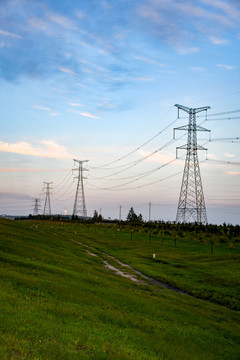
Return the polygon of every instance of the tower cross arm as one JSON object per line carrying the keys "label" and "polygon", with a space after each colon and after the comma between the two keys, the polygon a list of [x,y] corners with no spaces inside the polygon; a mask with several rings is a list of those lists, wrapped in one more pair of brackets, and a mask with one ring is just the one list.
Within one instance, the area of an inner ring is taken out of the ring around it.
{"label": "tower cross arm", "polygon": [[197,113],[210,109],[210,106],[201,107],[197,108],[190,108],[182,105],[176,104],[175,105],[178,109],[179,112],[179,108],[180,109],[188,113],[193,113],[191,112]]}
{"label": "tower cross arm", "polygon": [[[79,170],[79,166],[78,168],[73,168],[72,171],[74,171]],[[84,171],[90,171],[88,169],[84,168],[81,169]]]}
{"label": "tower cross arm", "polygon": [[196,125],[196,130],[199,131],[204,131],[211,132],[211,130],[205,128],[199,125]]}
{"label": "tower cross arm", "polygon": [[73,159],[74,162],[80,163],[84,163],[90,161],[88,160],[81,160]]}
{"label": "tower cross arm", "polygon": [[207,106],[203,107],[195,108],[194,111],[195,113],[199,113],[199,112],[207,110],[211,108],[210,106]]}
{"label": "tower cross arm", "polygon": [[174,105],[179,109],[180,109],[189,113],[191,109],[191,108],[181,105],[177,104]]}

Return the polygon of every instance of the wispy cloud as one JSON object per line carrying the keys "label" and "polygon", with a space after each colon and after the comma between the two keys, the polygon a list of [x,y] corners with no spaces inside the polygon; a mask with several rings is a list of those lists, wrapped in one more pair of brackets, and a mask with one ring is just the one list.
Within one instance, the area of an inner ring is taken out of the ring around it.
{"label": "wispy cloud", "polygon": [[139,60],[145,62],[149,64],[153,64],[158,66],[161,67],[165,67],[168,65],[160,63],[154,60],[146,58],[139,56],[132,54],[134,55],[131,55],[134,59]]}
{"label": "wispy cloud", "polygon": [[99,119],[100,118],[90,113],[79,112],[79,116],[80,115],[84,117],[87,117],[95,119]]}
{"label": "wispy cloud", "polygon": [[43,169],[29,168],[0,168],[0,173],[11,173],[22,172],[26,173],[31,172],[65,172],[70,169],[52,169],[47,168]]}
{"label": "wispy cloud", "polygon": [[229,41],[225,39],[221,39],[214,36],[210,36],[209,39],[213,44],[218,45],[224,45],[229,43]]}
{"label": "wispy cloud", "polygon": [[71,102],[68,104],[73,107],[82,107],[83,105],[79,103],[75,103]]}
{"label": "wispy cloud", "polygon": [[115,105],[112,104],[108,102],[101,102],[103,103],[99,103],[98,106],[101,110],[102,109],[110,110],[115,108]]}
{"label": "wispy cloud", "polygon": [[0,35],[7,36],[7,37],[11,37],[15,38],[22,39],[22,36],[16,34],[11,32],[0,29]]}
{"label": "wispy cloud", "polygon": [[226,173],[226,174],[235,176],[239,176],[240,174],[240,172],[229,171],[227,172]]}
{"label": "wispy cloud", "polygon": [[182,47],[176,46],[176,50],[179,54],[184,55],[193,54],[198,52],[199,50],[199,48],[195,47]]}
{"label": "wispy cloud", "polygon": [[139,26],[145,27],[146,31],[151,33],[155,37],[159,38],[174,47],[181,54],[188,54],[189,52],[181,51],[181,44],[187,43],[195,37],[199,40],[199,35],[209,39],[213,43],[217,45],[221,45],[225,44],[229,41],[219,34],[223,34],[226,29],[230,29],[235,26],[239,26],[240,11],[237,1],[236,4],[221,0],[200,0],[195,2],[187,0],[178,1],[178,0],[149,0],[138,4],[136,12],[142,19],[142,23],[139,22]]}
{"label": "wispy cloud", "polygon": [[231,18],[237,20],[235,21],[239,21],[240,15],[240,11],[232,2],[232,5],[229,1],[219,0],[200,0],[201,3],[215,7],[220,10],[224,12],[223,13]]}
{"label": "wispy cloud", "polygon": [[163,164],[168,162],[174,158],[175,154],[173,154],[170,152],[166,151],[162,151],[158,153],[151,155],[151,153],[146,151],[140,150],[139,149],[139,154],[143,157],[150,156],[145,160],[149,162],[159,163]]}
{"label": "wispy cloud", "polygon": [[52,158],[61,159],[73,158],[73,155],[70,154],[65,146],[60,145],[51,140],[44,140],[39,142],[40,145],[36,146],[24,141],[16,143],[12,143],[4,142],[0,141],[0,151],[5,152],[15,153],[24,155],[28,155],[32,156]]}
{"label": "wispy cloud", "polygon": [[8,200],[10,199],[17,200],[15,199],[22,200],[32,200],[32,196],[27,195],[29,194],[24,194],[9,192],[0,192],[0,199],[2,200],[6,200],[4,199]]}
{"label": "wispy cloud", "polygon": [[33,17],[28,20],[30,27],[43,31],[46,31],[48,29],[48,25],[47,22],[42,19],[36,18],[37,17]]}
{"label": "wispy cloud", "polygon": [[62,27],[69,30],[77,30],[77,28],[74,22],[69,18],[65,16],[60,15],[56,13],[50,13],[47,15],[50,20]]}
{"label": "wispy cloud", "polygon": [[134,79],[141,81],[154,81],[154,79],[153,78],[143,77],[137,77]]}
{"label": "wispy cloud", "polygon": [[201,72],[205,70],[205,68],[203,67],[195,67],[197,66],[193,67],[190,69],[194,71]]}
{"label": "wispy cloud", "polygon": [[232,158],[236,156],[233,154],[228,153],[224,153],[225,156],[229,158]]}
{"label": "wispy cloud", "polygon": [[77,73],[71,69],[63,67],[61,67],[58,69],[62,72],[73,75],[77,75]]}
{"label": "wispy cloud", "polygon": [[93,114],[88,112],[84,112],[73,109],[69,109],[69,113],[70,112],[74,114],[80,115],[81,116],[90,118],[95,119],[99,119],[99,117]]}
{"label": "wispy cloud", "polygon": [[215,66],[223,68],[227,70],[232,70],[236,68],[235,66],[224,64],[218,64]]}
{"label": "wispy cloud", "polygon": [[34,105],[33,108],[37,110],[45,111],[49,113],[49,116],[54,117],[59,116],[59,113],[55,112],[53,112],[53,110],[51,108],[40,105]]}
{"label": "wispy cloud", "polygon": [[52,110],[50,108],[40,105],[34,105],[33,108],[39,110],[41,110],[49,112]]}

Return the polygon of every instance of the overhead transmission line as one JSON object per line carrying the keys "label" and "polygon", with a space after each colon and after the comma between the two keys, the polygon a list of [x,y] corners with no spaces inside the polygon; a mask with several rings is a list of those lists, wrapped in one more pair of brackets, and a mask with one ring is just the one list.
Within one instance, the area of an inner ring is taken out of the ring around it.
{"label": "overhead transmission line", "polygon": [[[112,181],[117,180],[123,180],[133,178],[135,178],[142,175],[147,175],[152,173],[152,170],[147,171],[143,173],[136,175],[129,176],[124,178],[112,179],[108,179],[108,178],[121,173],[131,168],[141,162],[152,156],[158,152],[166,147],[167,147],[183,137],[186,134],[183,134],[183,135],[175,139],[173,139],[169,141],[165,144],[153,152],[138,160],[128,164],[132,164],[129,167],[119,171],[112,174],[100,177],[96,177],[92,175],[90,175],[90,177],[95,179],[100,180],[104,179]],[[202,121],[201,125],[203,123]],[[207,143],[209,141],[208,139]]]}
{"label": "overhead transmission line", "polygon": [[167,180],[178,175],[182,174],[182,171],[180,171],[168,176],[161,179],[156,180],[152,182],[141,185],[136,186],[132,187],[129,187],[121,189],[115,189],[103,188],[95,186],[89,183],[89,185],[98,190],[109,190],[118,191],[133,190],[145,187],[150,186],[157,183]]}
{"label": "overhead transmission line", "polygon": [[[153,152],[135,161],[129,163],[124,166],[130,165],[127,168],[123,169],[112,174],[110,174],[100,177],[95,177],[91,175],[89,176],[97,179],[106,179],[115,175],[117,175],[123,172],[128,170],[129,169],[142,162],[148,158],[154,155],[158,152],[169,146],[176,141],[180,139],[180,138],[176,139],[173,139],[169,141],[165,144]],[[109,180],[113,180],[115,179],[111,179]]]}
{"label": "overhead transmission line", "polygon": [[[91,177],[98,180],[102,179],[106,179],[107,180],[108,178],[121,173],[128,170],[129,169],[142,162],[150,157],[154,155],[165,148],[171,145],[175,142],[179,140],[186,135],[184,134],[180,136],[180,137],[172,139],[166,143],[156,150],[149,154],[141,158],[121,166],[115,168],[117,168],[125,167],[124,168],[124,169],[118,171],[112,174],[110,174],[100,177],[96,177],[92,175],[89,176]],[[200,125],[206,121],[205,119],[204,121],[199,124]],[[131,177],[126,177],[128,178],[135,177],[133,176],[129,176]],[[175,121],[170,124],[172,124],[177,120],[173,120]],[[111,170],[114,169],[114,168],[110,168]],[[108,179],[111,180],[116,180],[114,179]]]}
{"label": "overhead transmission line", "polygon": [[210,121],[224,121],[235,120],[240,119],[240,116],[236,116],[238,117],[233,117],[223,118],[209,119],[205,120],[209,122]]}
{"label": "overhead transmission line", "polygon": [[[210,114],[212,113],[209,114],[208,112],[208,118],[214,116],[225,115],[229,114],[238,113],[240,112],[240,109],[236,109],[238,110],[233,110],[222,112]],[[198,115],[197,118],[203,117],[206,115]],[[210,121],[209,119],[208,121]]]}
{"label": "overhead transmission line", "polygon": [[119,188],[134,182],[139,180],[161,169],[169,165],[177,160],[176,158],[175,158],[158,167],[140,175],[134,179],[129,181],[122,184],[117,185],[109,187],[98,187],[99,189],[106,190],[110,190]]}
{"label": "overhead transmission line", "polygon": [[[60,188],[60,189],[64,187],[65,186],[64,184],[69,181],[70,176],[72,175],[72,171],[70,170],[68,170],[68,172],[64,178],[55,186],[54,185],[54,189],[56,189]],[[56,190],[55,191],[56,193]],[[57,191],[58,193],[58,190]]]}
{"label": "overhead transmission line", "polygon": [[56,199],[55,197],[55,200],[59,200],[65,196],[67,196],[72,192],[72,188],[74,184],[72,181],[72,185],[71,183],[70,187],[67,188],[64,193],[60,194]]}
{"label": "overhead transmission line", "polygon": [[212,162],[225,163],[223,164],[235,165],[239,166],[240,164],[240,162],[235,162],[220,160],[211,159],[207,158],[206,160]]}
{"label": "overhead transmission line", "polygon": [[90,165],[90,168],[95,169],[101,169],[111,165],[124,159],[141,149],[143,147],[150,143],[153,140],[160,135],[176,122],[179,119],[177,118],[169,124],[164,128],[152,137],[141,145],[136,148],[128,153],[120,157],[115,160],[105,164],[101,166],[95,167],[91,167]]}
{"label": "overhead transmission line", "polygon": [[139,180],[153,173],[154,172],[159,170],[172,163],[177,160],[175,158],[159,167],[152,169],[140,174],[126,177],[117,179],[107,179],[111,176],[117,175],[118,174],[129,169],[153,155],[157,153],[159,151],[173,143],[183,137],[185,134],[182,135],[182,136],[176,139],[173,139],[169,141],[164,145],[150,154],[134,162],[130,163],[131,165],[127,168],[114,173],[107,176],[99,177],[95,177],[90,175],[90,177],[94,178],[98,180],[104,179],[107,180],[117,180],[117,181],[121,180],[125,180],[134,178],[135,179],[129,181],[122,184],[109,187],[101,187],[93,185],[89,183],[90,186],[92,186],[97,189],[102,190],[112,190],[117,189],[134,182]]}

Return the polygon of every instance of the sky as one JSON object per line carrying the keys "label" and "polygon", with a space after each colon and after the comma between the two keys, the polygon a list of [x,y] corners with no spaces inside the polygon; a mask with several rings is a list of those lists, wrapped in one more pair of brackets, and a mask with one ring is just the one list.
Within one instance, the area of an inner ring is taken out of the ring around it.
{"label": "sky", "polygon": [[198,152],[208,223],[240,223],[240,149],[239,145],[240,129],[240,4],[238,0],[117,0],[113,1],[107,0],[44,0],[40,1],[24,0],[0,0],[0,7],[0,194],[0,214],[25,215],[33,213],[35,198],[40,200],[42,214],[46,195],[43,182],[51,182],[51,213],[72,213],[77,183],[73,159],[88,160],[84,165],[84,187],[87,212],[91,217],[95,209],[105,217],[118,218],[125,218],[131,206],[148,221],[150,215],[152,220],[175,221],[186,153],[180,149],[176,152],[176,148],[186,144],[187,134],[183,131],[176,131],[173,140],[173,129],[188,124],[188,114],[182,111],[178,114],[175,103],[191,108],[210,106],[209,111],[198,113],[197,122],[212,132],[198,132],[198,143],[208,150]]}

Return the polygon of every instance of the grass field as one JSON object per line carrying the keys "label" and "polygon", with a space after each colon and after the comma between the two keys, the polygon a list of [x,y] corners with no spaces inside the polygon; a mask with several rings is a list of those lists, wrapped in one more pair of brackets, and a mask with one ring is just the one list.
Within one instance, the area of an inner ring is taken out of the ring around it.
{"label": "grass field", "polygon": [[[240,299],[240,263],[239,242],[221,243],[217,238],[207,239],[185,236],[176,237],[171,233],[149,238],[147,234],[139,234],[118,230],[114,227],[33,221],[14,221],[0,220],[0,359],[60,360],[81,359],[160,359],[209,360],[213,359],[236,360],[240,359]],[[130,265],[144,274],[186,291],[192,296],[177,293],[146,281],[145,284],[134,282],[117,274],[105,266],[104,261],[126,273],[134,273],[134,271],[121,265],[118,260]],[[151,256],[156,253],[156,260]]]}

